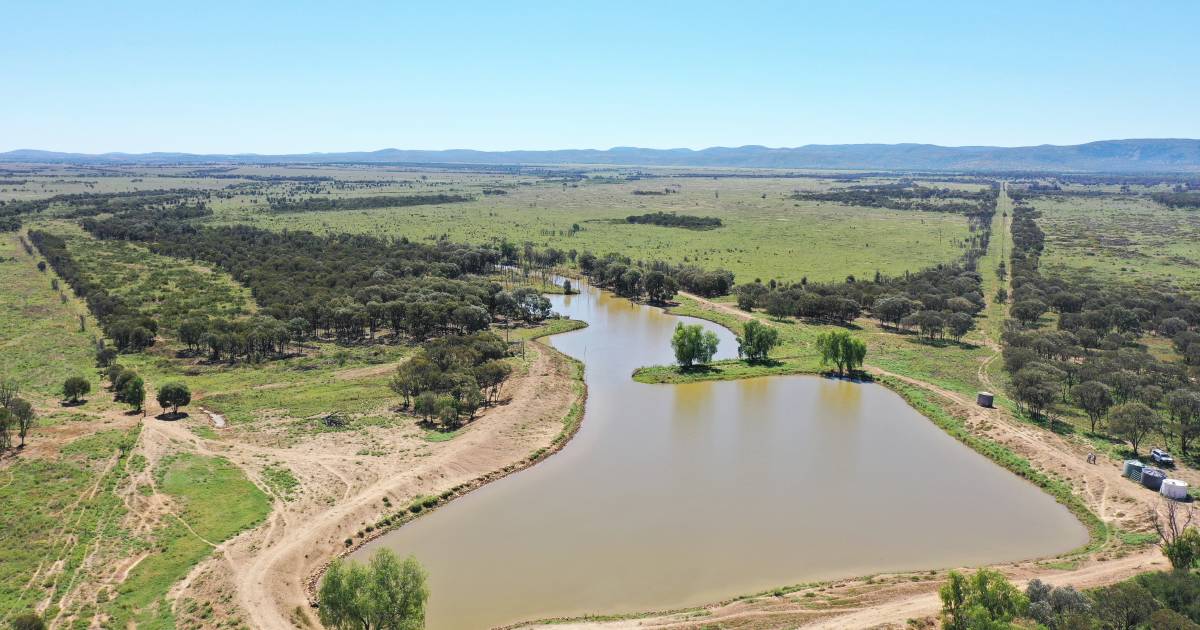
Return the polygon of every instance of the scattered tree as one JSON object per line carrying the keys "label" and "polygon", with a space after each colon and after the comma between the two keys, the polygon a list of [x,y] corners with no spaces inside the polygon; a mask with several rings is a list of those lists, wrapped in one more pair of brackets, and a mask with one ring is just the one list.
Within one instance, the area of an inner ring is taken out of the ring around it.
{"label": "scattered tree", "polygon": [[1048,308],[1046,304],[1038,300],[1022,300],[1014,303],[1011,308],[1011,314],[1025,325],[1029,326],[1035,323],[1047,312]]}
{"label": "scattered tree", "polygon": [[14,398],[8,402],[6,409],[11,413],[12,421],[17,427],[18,434],[20,441],[19,448],[23,448],[25,444],[25,439],[29,431],[32,427],[36,419],[36,413],[29,402],[21,398]]}
{"label": "scattered tree", "polygon": [[5,407],[0,407],[0,456],[11,447],[11,436],[10,432],[12,427],[15,423],[15,419],[12,413]]}
{"label": "scattered tree", "polygon": [[122,402],[131,406],[134,411],[143,411],[146,397],[143,378],[127,371],[131,376],[123,381],[118,393],[118,402]]}
{"label": "scattered tree", "polygon": [[1146,588],[1135,582],[1121,582],[1096,590],[1093,595],[1094,613],[1101,623],[1101,627],[1119,630],[1131,630],[1143,627],[1154,613],[1162,607]]}
{"label": "scattered tree", "polygon": [[80,376],[72,376],[65,380],[63,386],[63,394],[65,399],[72,404],[77,404],[83,396],[91,392],[91,388],[90,381],[84,377]]}
{"label": "scattered tree", "polygon": [[426,574],[417,561],[411,556],[402,561],[390,550],[380,549],[366,566],[336,558],[325,572],[319,591],[319,619],[325,627],[338,630],[418,630],[424,627],[426,602],[429,594],[426,584]]}
{"label": "scattered tree", "polygon": [[1190,440],[1200,434],[1200,391],[1180,389],[1172,392],[1167,397],[1167,408],[1170,416],[1169,429],[1179,440],[1181,454],[1187,455]]}
{"label": "scattered tree", "polygon": [[159,405],[163,408],[171,407],[173,414],[178,414],[179,407],[188,405],[191,400],[191,394],[189,389],[186,384],[176,381],[165,383],[159,387],[156,398]]}

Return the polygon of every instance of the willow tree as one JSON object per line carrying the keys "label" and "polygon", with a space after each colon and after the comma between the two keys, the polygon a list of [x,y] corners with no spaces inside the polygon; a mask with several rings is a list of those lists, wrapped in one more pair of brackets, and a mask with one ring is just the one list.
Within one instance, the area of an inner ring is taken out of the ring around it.
{"label": "willow tree", "polygon": [[821,357],[822,366],[834,365],[839,375],[852,373],[863,365],[867,351],[866,343],[843,330],[836,330],[820,334],[815,342]]}

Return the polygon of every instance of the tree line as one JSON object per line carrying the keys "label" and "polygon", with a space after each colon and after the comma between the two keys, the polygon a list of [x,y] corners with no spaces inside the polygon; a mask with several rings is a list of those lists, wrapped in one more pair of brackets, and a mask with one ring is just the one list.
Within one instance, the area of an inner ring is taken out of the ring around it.
{"label": "tree line", "polygon": [[974,316],[985,307],[980,274],[958,263],[937,265],[917,273],[907,273],[903,276],[888,277],[878,273],[872,280],[861,281],[852,277],[843,282],[813,283],[803,280],[798,283],[756,282],[739,285],[734,290],[739,308],[746,310],[760,309],[775,318],[794,317],[816,322],[846,325],[864,314],[869,314],[886,326],[899,330],[913,331],[933,341],[949,337],[958,340],[974,327]]}
{"label": "tree line", "polygon": [[585,250],[577,258],[578,269],[596,285],[611,289],[620,296],[636,299],[646,296],[652,301],[661,303],[673,297],[677,290],[681,289],[707,297],[714,297],[728,294],[734,283],[734,273],[723,269],[707,271],[692,265],[676,265],[662,261],[634,262],[630,257],[612,253],[599,257]]}
{"label": "tree line", "polygon": [[1162,192],[1158,193],[1154,193],[1150,196],[1154,201],[1173,209],[1200,209],[1200,193],[1192,192]]}
{"label": "tree line", "polygon": [[473,197],[468,195],[448,194],[440,193],[438,194],[404,195],[394,196],[384,195],[353,197],[310,197],[297,199],[289,197],[267,197],[268,206],[273,213],[290,213],[357,210],[381,208],[455,203],[473,201]]}
{"label": "tree line", "polygon": [[83,193],[61,194],[38,199],[20,200],[0,200],[0,217],[39,213],[56,205],[66,206],[71,209],[67,216],[75,217],[94,216],[101,214],[114,214],[162,209],[188,203],[197,204],[208,198],[209,192],[185,189],[156,189],[151,190],[98,193]]}
{"label": "tree line", "polygon": [[986,190],[970,191],[924,186],[914,183],[910,180],[902,180],[898,183],[877,185],[856,185],[824,191],[795,191],[791,197],[798,200],[829,201],[852,206],[953,213],[968,215],[985,214],[989,215],[994,211],[999,188],[994,182]]}
{"label": "tree line", "polygon": [[627,216],[625,222],[633,224],[649,224],[667,227],[674,227],[697,230],[707,230],[722,227],[723,223],[720,218],[700,216],[661,212]]}
{"label": "tree line", "polygon": [[1186,569],[1146,573],[1113,585],[1082,591],[1070,586],[1055,587],[1034,578],[1022,592],[1000,572],[982,568],[969,577],[953,570],[939,592],[942,607],[940,617],[941,627],[947,630],[1042,628],[1054,630],[1098,629],[1103,630],[1131,630],[1145,628],[1159,630],[1196,628],[1200,620],[1200,575]]}
{"label": "tree line", "polygon": [[[419,341],[438,335],[469,334],[486,329],[493,321],[538,323],[551,315],[549,300],[527,287],[509,291],[477,275],[491,272],[502,262],[503,253],[497,248],[456,245],[443,241],[432,244],[345,234],[318,236],[308,232],[271,232],[246,226],[210,227],[188,223],[179,211],[126,213],[104,220],[86,219],[80,223],[97,238],[140,241],[155,253],[213,264],[250,289],[261,310],[254,318],[231,320],[198,313],[185,317],[173,333],[194,353],[207,352],[212,360],[235,359],[257,360],[286,354],[289,346],[324,335],[343,341],[373,340],[384,331]],[[137,351],[153,344],[159,325],[101,287],[86,280],[59,237],[38,231],[30,236],[57,271],[88,304],[120,352]]]}
{"label": "tree line", "polygon": [[[1013,398],[1034,418],[1045,418],[1052,426],[1059,407],[1075,407],[1087,415],[1092,432],[1106,431],[1129,442],[1135,453],[1146,438],[1158,434],[1175,438],[1181,452],[1186,455],[1191,440],[1200,434],[1200,390],[1187,373],[1187,364],[1200,365],[1200,302],[1173,288],[1110,282],[1081,275],[1068,278],[1042,276],[1039,266],[1046,236],[1037,224],[1038,211],[1025,202],[1014,205],[1012,228],[1012,315],[1002,336],[1004,365],[1011,377]],[[1160,360],[1139,341],[1145,334],[1171,338],[1184,363]],[[1052,329],[1041,328],[1042,315],[1056,313],[1057,325]]]}
{"label": "tree line", "polygon": [[70,285],[74,294],[85,301],[89,309],[97,319],[105,333],[122,352],[138,352],[155,344],[159,324],[152,318],[142,314],[122,297],[111,293],[103,286],[88,279],[68,251],[65,240],[55,235],[39,230],[30,230],[29,240],[47,261],[52,269]]}

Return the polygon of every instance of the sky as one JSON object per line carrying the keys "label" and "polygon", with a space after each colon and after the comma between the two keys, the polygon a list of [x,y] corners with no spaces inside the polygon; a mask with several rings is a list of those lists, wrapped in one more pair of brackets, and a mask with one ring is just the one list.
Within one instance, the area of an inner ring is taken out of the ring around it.
{"label": "sky", "polygon": [[1117,138],[1200,137],[1200,3],[1192,0],[1141,2],[655,2],[311,2],[43,2],[8,2],[0,14],[0,151],[24,148],[85,152],[301,153],[319,151],[470,148],[479,150],[638,147],[685,147],[920,142],[955,146],[1065,144]]}

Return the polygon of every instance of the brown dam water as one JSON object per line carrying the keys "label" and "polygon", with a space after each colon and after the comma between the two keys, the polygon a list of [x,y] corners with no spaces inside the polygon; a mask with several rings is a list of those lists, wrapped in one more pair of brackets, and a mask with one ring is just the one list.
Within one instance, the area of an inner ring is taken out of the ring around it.
{"label": "brown dam water", "polygon": [[546,617],[659,610],[696,605],[789,584],[882,572],[985,564],[1057,554],[1087,542],[1086,529],[1050,497],[952,439],[885,387],[801,375],[679,385],[644,385],[630,379],[636,367],[672,362],[669,339],[677,321],[700,323],[720,334],[720,358],[736,356],[736,340],[729,331],[708,322],[673,316],[585,287],[579,296],[550,296],[559,313],[588,322],[590,327],[551,338],[554,347],[585,362],[589,396],[581,431],[562,451],[531,468],[491,484],[365,546],[353,558],[364,562],[379,545],[416,556],[429,572],[429,629],[479,629]]}

